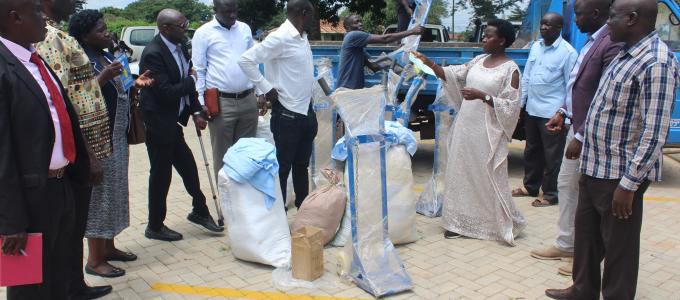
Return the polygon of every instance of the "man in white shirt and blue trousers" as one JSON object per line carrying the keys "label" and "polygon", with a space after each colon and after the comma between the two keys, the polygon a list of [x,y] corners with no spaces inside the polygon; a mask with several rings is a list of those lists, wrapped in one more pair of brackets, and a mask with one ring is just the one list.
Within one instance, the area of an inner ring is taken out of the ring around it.
{"label": "man in white shirt and blue trousers", "polygon": [[551,134],[546,128],[546,124],[556,111],[565,104],[568,83],[572,69],[577,59],[577,52],[569,43],[563,40],[560,35],[563,23],[563,19],[561,15],[554,13],[546,13],[541,20],[540,31],[542,38],[533,44],[525,67],[521,85],[522,91],[521,101],[526,111],[524,121],[526,136],[526,143],[524,155],[525,165],[525,174],[522,186],[512,191],[513,196],[526,196],[537,197],[541,188],[543,192],[543,198],[535,199],[532,205],[536,207],[550,206],[558,203],[557,186],[557,181],[566,140],[566,131]]}
{"label": "man in white shirt and blue trousers", "polygon": [[255,137],[258,119],[257,103],[252,83],[243,72],[237,63],[242,54],[253,46],[253,41],[251,29],[248,25],[237,20],[238,5],[236,0],[213,0],[215,16],[213,20],[203,25],[196,31],[192,41],[192,60],[197,73],[196,87],[199,101],[205,108],[206,103],[204,96],[206,89],[217,88],[219,113],[210,120],[208,125],[211,139],[213,158],[213,165],[216,176],[223,165],[223,157],[228,149],[242,137]]}
{"label": "man in white shirt and blue trousers", "polygon": [[[238,63],[248,78],[255,83],[256,87],[265,94],[265,99],[272,104],[272,116],[270,126],[275,142],[279,167],[279,175],[282,192],[285,198],[287,188],[286,180],[291,169],[295,194],[295,204],[298,209],[309,192],[308,169],[314,140],[318,127],[316,116],[311,106],[311,101],[314,78],[314,68],[311,50],[307,37],[314,13],[314,8],[308,0],[289,0],[287,4],[287,20],[275,31],[268,35],[264,41],[244,53]],[[265,77],[261,74],[258,65],[264,63]]]}

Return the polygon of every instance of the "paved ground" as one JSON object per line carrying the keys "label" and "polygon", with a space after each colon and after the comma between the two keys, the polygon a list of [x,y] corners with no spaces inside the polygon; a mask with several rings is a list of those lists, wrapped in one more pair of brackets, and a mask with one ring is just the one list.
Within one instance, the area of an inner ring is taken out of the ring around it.
{"label": "paved ground", "polygon": [[[303,299],[372,298],[368,294],[353,285],[341,281],[335,274],[335,256],[338,248],[326,248],[325,253],[326,283],[314,289],[293,288],[281,292],[272,285],[272,268],[236,260],[231,254],[228,237],[210,234],[189,223],[185,218],[190,209],[190,201],[176,173],[168,199],[169,212],[166,225],[184,234],[184,241],[171,243],[149,240],[143,237],[147,212],[147,189],[149,164],[144,145],[131,146],[130,165],[130,192],[131,226],[116,239],[117,245],[138,255],[140,260],[129,263],[113,263],[127,270],[127,276],[109,280],[87,276],[87,280],[92,284],[112,284],[115,292],[105,299],[181,299],[185,298],[276,299]],[[417,227],[422,239],[412,244],[398,247],[399,253],[414,281],[414,291],[392,297],[396,299],[541,299],[545,288],[569,286],[570,278],[557,275],[557,268],[563,263],[558,261],[541,261],[530,258],[528,254],[531,249],[549,245],[554,237],[558,207],[534,208],[530,206],[531,198],[516,198],[519,207],[529,220],[529,226],[517,241],[517,247],[509,247],[493,242],[468,239],[444,240],[438,219],[429,219],[418,215]],[[680,299],[680,221],[680,162],[667,159],[664,170],[665,182],[653,185],[647,193],[645,204],[640,274],[637,294],[639,299]],[[414,172],[417,184],[421,186],[429,178],[432,156],[432,144],[424,141],[414,159]],[[510,183],[513,187],[520,183],[523,172],[521,162],[523,143],[512,143],[510,158]],[[192,130],[185,130],[199,164],[203,190],[209,198],[210,192],[197,141]],[[0,299],[5,297],[4,289],[0,289]]]}

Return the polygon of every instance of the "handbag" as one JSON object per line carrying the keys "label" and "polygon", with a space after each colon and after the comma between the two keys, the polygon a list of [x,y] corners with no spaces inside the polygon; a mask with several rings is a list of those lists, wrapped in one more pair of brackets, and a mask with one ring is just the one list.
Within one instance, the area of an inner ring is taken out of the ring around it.
{"label": "handbag", "polygon": [[140,106],[139,92],[135,93],[131,93],[131,100],[129,124],[128,129],[128,133],[127,137],[129,145],[133,145],[143,143],[145,142],[145,129],[142,112]]}
{"label": "handbag", "polygon": [[525,116],[526,112],[524,107],[522,107],[520,113],[517,124],[513,133],[512,138],[521,141],[526,140],[526,135],[524,122],[525,120]]}

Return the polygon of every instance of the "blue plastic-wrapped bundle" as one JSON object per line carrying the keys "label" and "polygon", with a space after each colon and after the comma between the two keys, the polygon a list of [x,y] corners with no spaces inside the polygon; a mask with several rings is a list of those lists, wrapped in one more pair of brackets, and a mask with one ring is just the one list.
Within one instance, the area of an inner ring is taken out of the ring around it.
{"label": "blue plastic-wrapped bundle", "polygon": [[453,125],[456,113],[449,101],[442,91],[442,85],[440,80],[435,101],[429,108],[434,113],[435,121],[435,134],[434,155],[432,176],[427,183],[416,204],[416,209],[419,214],[432,218],[441,216],[443,201],[443,196],[445,185],[445,172],[448,158],[448,154],[446,142]]}
{"label": "blue plastic-wrapped bundle", "polygon": [[388,211],[386,177],[386,150],[388,143],[386,139],[383,119],[385,103],[383,86],[375,86],[371,88],[354,90],[344,89],[337,90],[332,97],[340,115],[345,123],[346,132],[345,137],[348,152],[347,161],[347,172],[351,220],[351,229],[352,237],[351,244],[345,247],[351,247],[351,264],[349,275],[358,286],[377,297],[398,293],[412,288],[412,281],[390,239],[388,232]]}
{"label": "blue plastic-wrapped bundle", "polygon": [[[321,174],[321,170],[328,168],[335,169],[335,164],[331,156],[331,150],[336,141],[336,129],[337,113],[334,107],[331,99],[326,93],[331,90],[334,82],[332,71],[332,61],[328,58],[323,58],[315,61],[317,72],[317,80],[314,84],[312,100],[318,123],[318,130],[314,142],[312,154],[310,160],[310,167],[311,181],[310,179],[311,190],[328,184],[327,179]],[[319,82],[320,79],[325,81],[326,87],[323,87]]]}

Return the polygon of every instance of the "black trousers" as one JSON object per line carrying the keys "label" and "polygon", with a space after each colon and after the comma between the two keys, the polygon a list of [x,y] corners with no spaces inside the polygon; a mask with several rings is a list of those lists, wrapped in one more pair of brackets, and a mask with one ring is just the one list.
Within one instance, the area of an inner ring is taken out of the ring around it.
{"label": "black trousers", "polygon": [[525,114],[525,120],[526,144],[524,153],[525,173],[523,183],[528,192],[533,196],[537,196],[542,187],[545,200],[553,202],[558,201],[557,188],[557,182],[565,146],[566,140],[566,132],[562,132],[558,134],[552,134],[548,132],[545,126],[549,119],[532,116]]}
{"label": "black trousers", "polygon": [[[643,210],[643,196],[649,185],[648,181],[642,183],[634,196],[633,205],[633,214],[627,219],[620,220],[612,215],[612,201],[614,192],[618,185],[620,179],[600,179],[588,176],[582,175],[579,181],[579,197],[575,220],[575,247],[573,269],[574,288],[577,294],[576,299],[599,299],[601,286],[604,299],[620,300],[635,299],[639,262],[640,238]],[[600,264],[604,258],[604,267],[602,279],[600,275]]]}
{"label": "black trousers", "polygon": [[75,206],[75,223],[71,245],[71,253],[73,253],[70,259],[71,275],[71,282],[69,292],[72,295],[87,287],[84,279],[83,266],[83,245],[83,241],[86,228],[90,202],[92,191],[92,187],[87,185],[75,184],[73,186],[73,191],[75,203],[74,208]]}
{"label": "black trousers", "polygon": [[317,133],[318,127],[315,113],[310,105],[307,116],[290,111],[277,102],[272,107],[272,114],[270,123],[270,127],[274,137],[277,153],[277,160],[279,164],[279,176],[282,193],[285,201],[287,186],[287,179],[292,168],[292,176],[295,194],[295,206],[299,208],[308,194],[309,190],[308,168],[312,151],[314,139]]}
{"label": "black trousers", "polygon": [[166,200],[172,177],[172,166],[178,172],[183,181],[186,190],[192,198],[193,212],[202,215],[208,215],[209,213],[204,194],[201,192],[197,166],[192,153],[185,141],[182,129],[178,124],[176,128],[170,129],[176,131],[167,134],[176,134],[174,142],[169,144],[150,142],[147,140],[146,145],[150,163],[149,192],[149,220],[148,227],[152,230],[157,231],[161,229],[166,216],[167,208]]}
{"label": "black trousers", "polygon": [[29,217],[28,233],[43,233],[43,283],[39,284],[10,287],[7,288],[7,299],[11,300],[20,299],[32,300],[37,299],[67,299],[71,273],[70,264],[74,255],[72,251],[72,238],[75,218],[74,209],[74,197],[70,180],[66,177],[61,179],[48,179],[45,186],[26,192],[27,199],[37,199],[28,203],[27,210]]}

